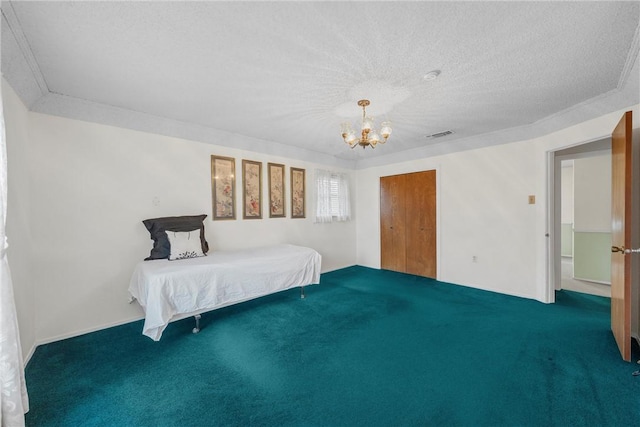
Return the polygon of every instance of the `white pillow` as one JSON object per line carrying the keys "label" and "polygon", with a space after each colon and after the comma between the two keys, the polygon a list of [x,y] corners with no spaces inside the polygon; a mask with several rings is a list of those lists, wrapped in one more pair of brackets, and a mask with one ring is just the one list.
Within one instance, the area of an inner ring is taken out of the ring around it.
{"label": "white pillow", "polygon": [[203,252],[200,237],[200,228],[195,230],[186,232],[164,231],[167,235],[170,245],[170,251],[169,260],[175,260],[206,256]]}

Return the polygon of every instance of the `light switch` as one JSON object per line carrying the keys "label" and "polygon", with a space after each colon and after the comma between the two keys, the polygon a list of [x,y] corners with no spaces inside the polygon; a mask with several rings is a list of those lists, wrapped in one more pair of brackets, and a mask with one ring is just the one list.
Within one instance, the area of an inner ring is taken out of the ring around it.
{"label": "light switch", "polygon": [[531,204],[535,204],[535,195],[529,195],[528,198],[528,203]]}

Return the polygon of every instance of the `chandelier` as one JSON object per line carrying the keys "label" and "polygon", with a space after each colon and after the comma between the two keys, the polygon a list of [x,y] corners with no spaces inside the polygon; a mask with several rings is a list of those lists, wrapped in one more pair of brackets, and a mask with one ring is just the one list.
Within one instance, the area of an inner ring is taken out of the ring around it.
{"label": "chandelier", "polygon": [[357,136],[349,122],[345,122],[341,124],[341,130],[344,141],[353,149],[355,146],[359,145],[363,147],[363,149],[369,146],[373,149],[379,143],[384,145],[392,131],[391,126],[391,122],[387,121],[381,123],[380,133],[374,129],[373,117],[366,117],[366,107],[370,105],[370,101],[362,98],[357,104],[362,107],[363,113],[360,138]]}

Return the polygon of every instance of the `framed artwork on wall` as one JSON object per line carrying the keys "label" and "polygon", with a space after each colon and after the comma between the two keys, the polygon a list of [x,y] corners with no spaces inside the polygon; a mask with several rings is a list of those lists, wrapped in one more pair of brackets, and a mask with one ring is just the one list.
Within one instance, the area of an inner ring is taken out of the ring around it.
{"label": "framed artwork on wall", "polygon": [[212,196],[213,204],[213,220],[221,220],[236,219],[235,204],[235,159],[230,157],[226,157],[211,155]]}
{"label": "framed artwork on wall", "polygon": [[243,219],[262,219],[262,163],[248,160],[242,160],[243,178]]}
{"label": "framed artwork on wall", "polygon": [[285,209],[285,166],[282,164],[268,163],[268,175],[269,197],[269,218],[278,218],[286,216]]}
{"label": "framed artwork on wall", "polygon": [[291,167],[291,218],[305,218],[305,170],[303,169]]}

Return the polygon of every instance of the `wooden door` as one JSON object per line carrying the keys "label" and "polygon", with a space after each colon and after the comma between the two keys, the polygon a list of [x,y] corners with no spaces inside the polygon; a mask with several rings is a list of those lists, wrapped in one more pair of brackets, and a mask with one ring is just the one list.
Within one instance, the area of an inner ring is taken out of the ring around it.
{"label": "wooden door", "polygon": [[395,175],[397,176],[380,177],[380,215],[381,237],[381,268],[395,271],[404,272],[406,267],[405,211],[406,207],[405,183],[406,179],[404,175]]}
{"label": "wooden door", "polygon": [[407,174],[406,186],[406,272],[415,275],[436,278],[436,214],[436,170]]}
{"label": "wooden door", "polygon": [[629,110],[622,118],[612,133],[612,245],[611,268],[611,327],[622,357],[626,361],[631,361],[631,260],[629,255],[625,253],[624,248],[631,248],[631,183],[632,167],[631,163],[632,131],[632,114]]}
{"label": "wooden door", "polygon": [[380,213],[381,235],[381,268],[428,277],[436,278],[437,274],[436,231],[436,171],[430,171],[384,177],[380,178]]}

